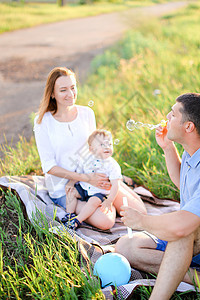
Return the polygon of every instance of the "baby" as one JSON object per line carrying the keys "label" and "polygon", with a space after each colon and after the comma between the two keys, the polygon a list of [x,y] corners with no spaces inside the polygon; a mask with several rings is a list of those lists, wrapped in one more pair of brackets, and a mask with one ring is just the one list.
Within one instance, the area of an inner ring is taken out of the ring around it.
{"label": "baby", "polygon": [[[66,185],[66,195],[67,203],[66,207],[67,211],[72,213],[67,213],[65,218],[62,219],[62,221],[68,228],[75,229],[80,226],[82,222],[91,216],[100,205],[102,210],[105,214],[111,209],[114,201],[119,189],[119,182],[122,180],[121,169],[118,163],[111,157],[113,153],[113,148],[112,137],[111,133],[105,130],[97,130],[92,133],[88,139],[89,151],[88,155],[81,160],[78,165],[77,172],[82,173],[89,174],[95,172],[106,174],[110,180],[111,186],[110,190],[103,189],[93,186],[87,182],[83,182],[75,183],[71,181]],[[85,201],[87,202],[78,215],[76,216],[74,212],[76,208],[77,202],[78,197],[81,201]],[[69,191],[73,184],[78,191],[69,196]]]}

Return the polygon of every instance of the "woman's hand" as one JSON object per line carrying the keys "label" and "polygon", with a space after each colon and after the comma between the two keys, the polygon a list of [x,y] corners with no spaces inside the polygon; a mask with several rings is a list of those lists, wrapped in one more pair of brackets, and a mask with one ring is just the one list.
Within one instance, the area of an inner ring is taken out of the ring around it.
{"label": "woman's hand", "polygon": [[91,174],[87,174],[88,178],[87,182],[94,186],[95,186],[102,189],[110,190],[111,186],[111,184],[108,178],[105,174],[99,173],[89,173]]}

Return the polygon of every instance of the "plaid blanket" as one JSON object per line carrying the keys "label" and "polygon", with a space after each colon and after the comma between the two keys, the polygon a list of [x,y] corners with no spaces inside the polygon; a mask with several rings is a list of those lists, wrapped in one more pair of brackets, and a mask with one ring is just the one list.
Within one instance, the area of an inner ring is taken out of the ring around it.
{"label": "plaid blanket", "polygon": [[[34,224],[34,219],[37,215],[38,209],[46,217],[50,230],[58,234],[65,230],[61,224],[53,218],[56,212],[57,219],[61,219],[65,214],[65,210],[61,207],[55,205],[49,197],[45,185],[43,176],[32,176],[28,175],[19,177],[15,176],[6,176],[0,178],[0,187],[5,191],[8,187],[16,192],[25,207],[25,211],[29,220]],[[127,234],[127,228],[124,226],[119,217],[117,217],[115,225],[112,229],[104,231],[100,230],[85,223],[74,232],[68,229],[69,233],[76,238],[79,246],[79,250],[83,259],[86,263],[90,261],[94,264],[101,255],[114,250],[114,245],[121,236]],[[126,299],[131,298],[131,295],[136,287],[143,285],[149,286],[149,285],[153,286],[155,282],[155,279],[153,279],[145,273],[138,270],[132,269],[131,276],[129,283],[125,285],[117,287],[117,291],[113,285],[102,289],[106,299],[113,299],[115,294],[117,299]],[[179,203],[170,199],[160,199],[157,197],[147,189],[141,186],[134,188],[134,191],[140,195],[144,202],[149,214],[154,215],[158,215],[174,211],[179,210]],[[176,290],[181,292],[190,290],[195,291],[193,286],[182,282]]]}

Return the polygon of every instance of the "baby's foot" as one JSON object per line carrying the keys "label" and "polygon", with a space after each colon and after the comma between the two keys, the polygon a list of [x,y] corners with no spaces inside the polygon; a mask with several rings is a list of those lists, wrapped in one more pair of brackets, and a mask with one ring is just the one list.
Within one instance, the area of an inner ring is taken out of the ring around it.
{"label": "baby's foot", "polygon": [[76,217],[75,213],[70,213],[72,214],[66,213],[68,214],[67,218],[63,217],[65,218],[62,218],[61,222],[65,225],[64,226],[72,230],[76,230],[77,228],[81,226],[81,224],[77,218]]}
{"label": "baby's foot", "polygon": [[66,213],[66,214],[61,220],[61,221],[65,226],[65,222],[66,223],[71,219],[75,217],[76,217],[75,213]]}

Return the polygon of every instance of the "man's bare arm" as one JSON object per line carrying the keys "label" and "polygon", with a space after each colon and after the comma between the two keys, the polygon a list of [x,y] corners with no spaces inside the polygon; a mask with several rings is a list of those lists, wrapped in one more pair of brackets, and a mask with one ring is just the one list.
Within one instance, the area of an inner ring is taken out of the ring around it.
{"label": "man's bare arm", "polygon": [[156,130],[156,140],[159,146],[163,149],[165,156],[166,164],[169,175],[173,183],[180,189],[180,174],[181,160],[177,150],[173,142],[167,138],[167,129],[166,127],[162,128],[161,127]]}
{"label": "man's bare arm", "polygon": [[196,230],[200,225],[200,217],[190,212],[182,210],[175,212],[170,213],[157,216],[154,216],[142,214],[135,210],[129,207],[125,207],[123,206],[121,211],[122,219],[125,225],[133,229],[138,230],[144,230],[149,232],[153,234],[159,238],[168,241],[174,241],[187,236]]}
{"label": "man's bare arm", "polygon": [[174,144],[172,144],[169,148],[164,150],[165,157],[167,169],[170,177],[173,183],[180,189],[180,176],[181,160],[177,150]]}

